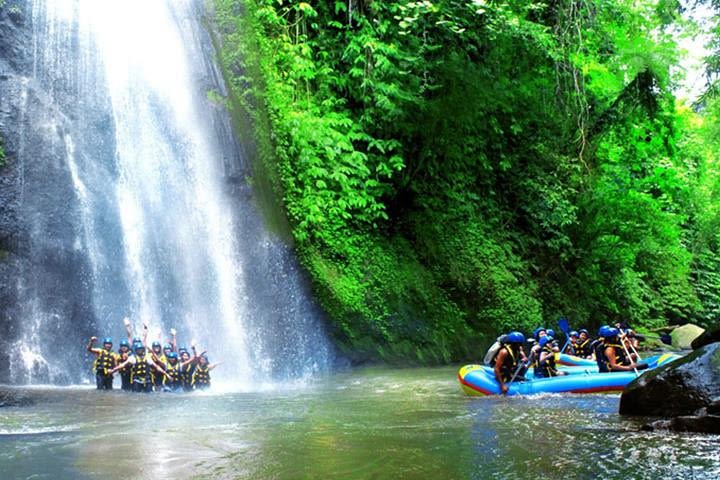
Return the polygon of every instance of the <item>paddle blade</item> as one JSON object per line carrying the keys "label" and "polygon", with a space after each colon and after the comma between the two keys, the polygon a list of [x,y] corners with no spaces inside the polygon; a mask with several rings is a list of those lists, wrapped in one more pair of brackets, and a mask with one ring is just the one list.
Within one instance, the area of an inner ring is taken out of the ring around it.
{"label": "paddle blade", "polygon": [[558,325],[561,331],[567,335],[570,329],[568,320],[564,317],[561,317],[558,321]]}

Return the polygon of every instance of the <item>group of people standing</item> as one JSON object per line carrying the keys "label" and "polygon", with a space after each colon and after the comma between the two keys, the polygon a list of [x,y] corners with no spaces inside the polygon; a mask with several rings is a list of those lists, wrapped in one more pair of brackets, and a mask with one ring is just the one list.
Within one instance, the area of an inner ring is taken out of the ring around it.
{"label": "group of people standing", "polygon": [[124,320],[128,338],[120,341],[118,351],[114,353],[112,337],[104,337],[101,348],[94,347],[98,337],[91,337],[87,346],[87,350],[97,356],[93,365],[97,389],[113,390],[114,373],[119,373],[122,389],[135,392],[144,392],[161,391],[178,392],[209,388],[211,383],[210,373],[219,363],[210,364],[206,351],[198,354],[195,345],[191,345],[191,353],[183,346],[177,346],[175,329],[170,329],[171,339],[164,345],[158,340],[152,342],[151,347],[147,347],[148,328],[145,324],[143,337],[133,336],[130,320]]}
{"label": "group of people standing", "polygon": [[[528,368],[534,368],[534,378],[552,377],[565,374],[556,367],[556,355],[561,350],[552,329],[539,327],[534,330],[533,335],[527,342],[525,337],[521,332],[515,331],[502,336],[498,340],[491,348],[485,358],[486,363],[494,366],[495,375],[503,394],[509,390],[507,384],[513,381],[525,381],[524,375]],[[584,358],[592,358],[597,362],[599,373],[647,369],[647,364],[637,363],[639,340],[633,331],[618,323],[614,327],[607,325],[600,327],[597,338],[592,340],[587,329],[583,328],[577,331],[570,331],[562,352]],[[525,344],[529,345],[529,353],[525,354]]]}

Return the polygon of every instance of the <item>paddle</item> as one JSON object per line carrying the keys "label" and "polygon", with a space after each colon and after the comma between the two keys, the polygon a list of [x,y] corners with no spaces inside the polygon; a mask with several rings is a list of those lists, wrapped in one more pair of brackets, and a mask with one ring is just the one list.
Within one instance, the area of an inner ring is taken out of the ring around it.
{"label": "paddle", "polygon": [[[629,343],[630,347],[635,354],[636,355],[636,359],[637,361],[642,360],[642,359],[639,353],[632,343],[631,340]],[[625,330],[621,330],[621,333],[620,338],[624,346],[624,342],[625,338],[629,338],[627,336],[627,331]]]}
{"label": "paddle", "polygon": [[[627,354],[627,358],[634,366],[635,362],[632,362],[632,358],[627,348],[623,339],[623,334],[621,334],[620,337],[620,343],[625,352],[626,356]],[[632,367],[637,377],[641,376],[640,375],[636,367]]]}
{"label": "paddle", "polygon": [[671,336],[667,334],[659,335],[644,333],[636,333],[636,334],[642,342],[643,337],[644,338],[651,338],[660,340],[663,343],[667,345],[672,345],[672,340]]}
{"label": "paddle", "polygon": [[[563,347],[559,352],[563,353],[570,342],[570,335],[569,337],[570,326],[568,321],[565,317],[561,317],[558,321],[558,325],[560,329],[566,336],[566,341]],[[574,355],[575,353],[574,346],[573,348],[571,344],[571,349]]]}

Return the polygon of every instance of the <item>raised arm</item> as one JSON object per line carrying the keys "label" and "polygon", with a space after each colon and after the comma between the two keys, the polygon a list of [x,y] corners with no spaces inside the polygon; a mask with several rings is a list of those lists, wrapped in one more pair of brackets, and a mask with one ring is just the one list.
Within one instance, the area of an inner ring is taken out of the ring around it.
{"label": "raised arm", "polygon": [[196,361],[195,357],[190,357],[189,359],[185,361],[181,361],[180,364],[181,367],[184,367]]}
{"label": "raised arm", "polygon": [[150,354],[152,358],[153,362],[160,363],[160,359],[155,352],[151,349],[150,350]]}
{"label": "raised arm", "polygon": [[554,352],[541,351],[539,359],[539,363],[541,364],[545,364],[549,356],[554,356]]}
{"label": "raised arm", "polygon": [[122,363],[118,363],[112,370],[110,370],[109,374],[113,374],[117,371],[123,368],[127,365],[131,363],[132,363],[131,357],[130,357]]}
{"label": "raised arm", "polygon": [[175,328],[171,328],[170,330],[171,338],[170,343],[174,352],[177,352],[177,347],[176,332]]}
{"label": "raised arm", "polygon": [[151,362],[155,368],[167,378],[172,381],[172,378],[164,369],[160,364],[160,363],[151,358]]}
{"label": "raised arm", "polygon": [[208,366],[208,370],[212,370],[219,365],[223,363],[221,360],[220,362],[218,362],[211,364]]}
{"label": "raised arm", "polygon": [[126,316],[123,320],[127,336],[128,344],[132,345],[133,334],[132,330],[132,326],[129,318]]}
{"label": "raised arm", "polygon": [[89,341],[87,345],[87,351],[92,353],[96,355],[100,355],[101,351],[101,349],[92,347],[97,339],[97,337],[93,336],[89,339]]}

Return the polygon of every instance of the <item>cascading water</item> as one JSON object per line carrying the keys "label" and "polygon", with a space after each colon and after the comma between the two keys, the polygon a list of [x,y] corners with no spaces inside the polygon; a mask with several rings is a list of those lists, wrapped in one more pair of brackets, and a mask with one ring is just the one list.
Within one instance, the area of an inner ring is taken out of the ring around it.
{"label": "cascading water", "polygon": [[[11,355],[11,379],[16,382],[73,382],[88,376],[82,350],[87,333],[124,338],[123,317],[131,318],[137,332],[144,321],[150,325],[150,340],[160,328],[165,342],[169,328],[176,327],[181,344],[196,340],[200,349],[208,349],[212,361],[224,361],[215,376],[245,387],[262,379],[299,377],[328,369],[334,359],[317,309],[310,300],[289,249],[264,229],[246,180],[249,170],[241,148],[233,138],[227,113],[208,99],[208,91],[224,92],[207,32],[201,26],[202,0],[35,0],[28,3],[33,29],[33,68],[24,92],[23,122],[33,127],[20,135],[19,160],[31,165],[34,159],[50,162],[43,175],[23,179],[22,213],[27,216],[27,254],[36,257],[38,268],[25,268],[18,283],[18,323],[22,331]],[[38,140],[44,153],[38,154]]]}

